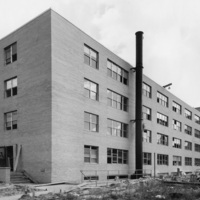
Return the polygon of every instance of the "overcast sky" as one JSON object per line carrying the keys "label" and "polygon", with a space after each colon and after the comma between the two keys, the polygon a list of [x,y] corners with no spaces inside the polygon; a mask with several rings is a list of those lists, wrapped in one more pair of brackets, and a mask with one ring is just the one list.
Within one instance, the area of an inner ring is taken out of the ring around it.
{"label": "overcast sky", "polygon": [[135,66],[135,32],[140,31],[144,31],[144,56],[143,60],[144,68],[144,74],[151,78],[160,85],[164,85],[172,82],[173,84],[170,91],[178,97],[193,107],[200,107],[200,27],[200,0],[0,0],[0,39],[48,9],[51,8],[60,14],[102,44],[119,56],[134,66]]}

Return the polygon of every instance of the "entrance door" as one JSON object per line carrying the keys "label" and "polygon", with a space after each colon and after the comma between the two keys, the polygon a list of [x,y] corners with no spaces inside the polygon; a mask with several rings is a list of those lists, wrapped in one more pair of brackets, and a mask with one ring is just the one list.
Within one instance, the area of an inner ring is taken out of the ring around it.
{"label": "entrance door", "polygon": [[10,167],[11,169],[11,171],[13,171],[14,163],[13,148],[13,146],[8,146],[4,147],[0,147],[0,167]]}

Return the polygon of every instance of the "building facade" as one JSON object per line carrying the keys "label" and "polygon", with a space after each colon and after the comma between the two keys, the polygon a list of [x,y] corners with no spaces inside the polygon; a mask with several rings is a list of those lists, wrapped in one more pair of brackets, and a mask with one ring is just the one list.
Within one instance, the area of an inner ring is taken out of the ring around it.
{"label": "building facade", "polygon": [[[24,170],[39,182],[47,182],[70,181],[79,182],[90,179],[106,180],[114,178],[116,175],[123,178],[135,173],[135,165],[136,161],[135,154],[135,75],[131,65],[117,56],[52,10],[49,10],[12,33],[0,40],[0,115],[0,166],[9,165],[12,171]],[[143,75],[143,122],[144,126],[143,141],[144,172],[154,175],[174,172],[178,168],[187,172],[195,170],[200,162],[199,156],[200,150],[200,115],[199,111],[189,106],[147,77]]]}

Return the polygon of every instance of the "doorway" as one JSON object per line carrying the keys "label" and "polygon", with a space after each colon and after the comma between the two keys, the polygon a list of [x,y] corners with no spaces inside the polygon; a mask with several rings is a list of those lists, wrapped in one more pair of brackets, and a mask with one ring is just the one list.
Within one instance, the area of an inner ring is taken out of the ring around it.
{"label": "doorway", "polygon": [[13,146],[7,146],[3,147],[0,147],[0,167],[10,167],[11,169],[11,171],[13,171],[14,163],[13,148]]}

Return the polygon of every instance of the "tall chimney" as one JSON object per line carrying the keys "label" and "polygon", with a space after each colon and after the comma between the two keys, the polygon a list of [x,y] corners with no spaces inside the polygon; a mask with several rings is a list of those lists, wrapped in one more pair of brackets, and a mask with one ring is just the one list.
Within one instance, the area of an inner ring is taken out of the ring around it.
{"label": "tall chimney", "polygon": [[143,175],[143,147],[142,143],[143,135],[143,127],[142,123],[143,119],[142,112],[142,95],[143,75],[143,32],[140,31],[135,33],[136,35],[136,80],[136,95],[135,93],[136,99],[136,107],[135,111],[136,111],[135,115],[136,125],[136,170],[137,178],[142,177]]}

